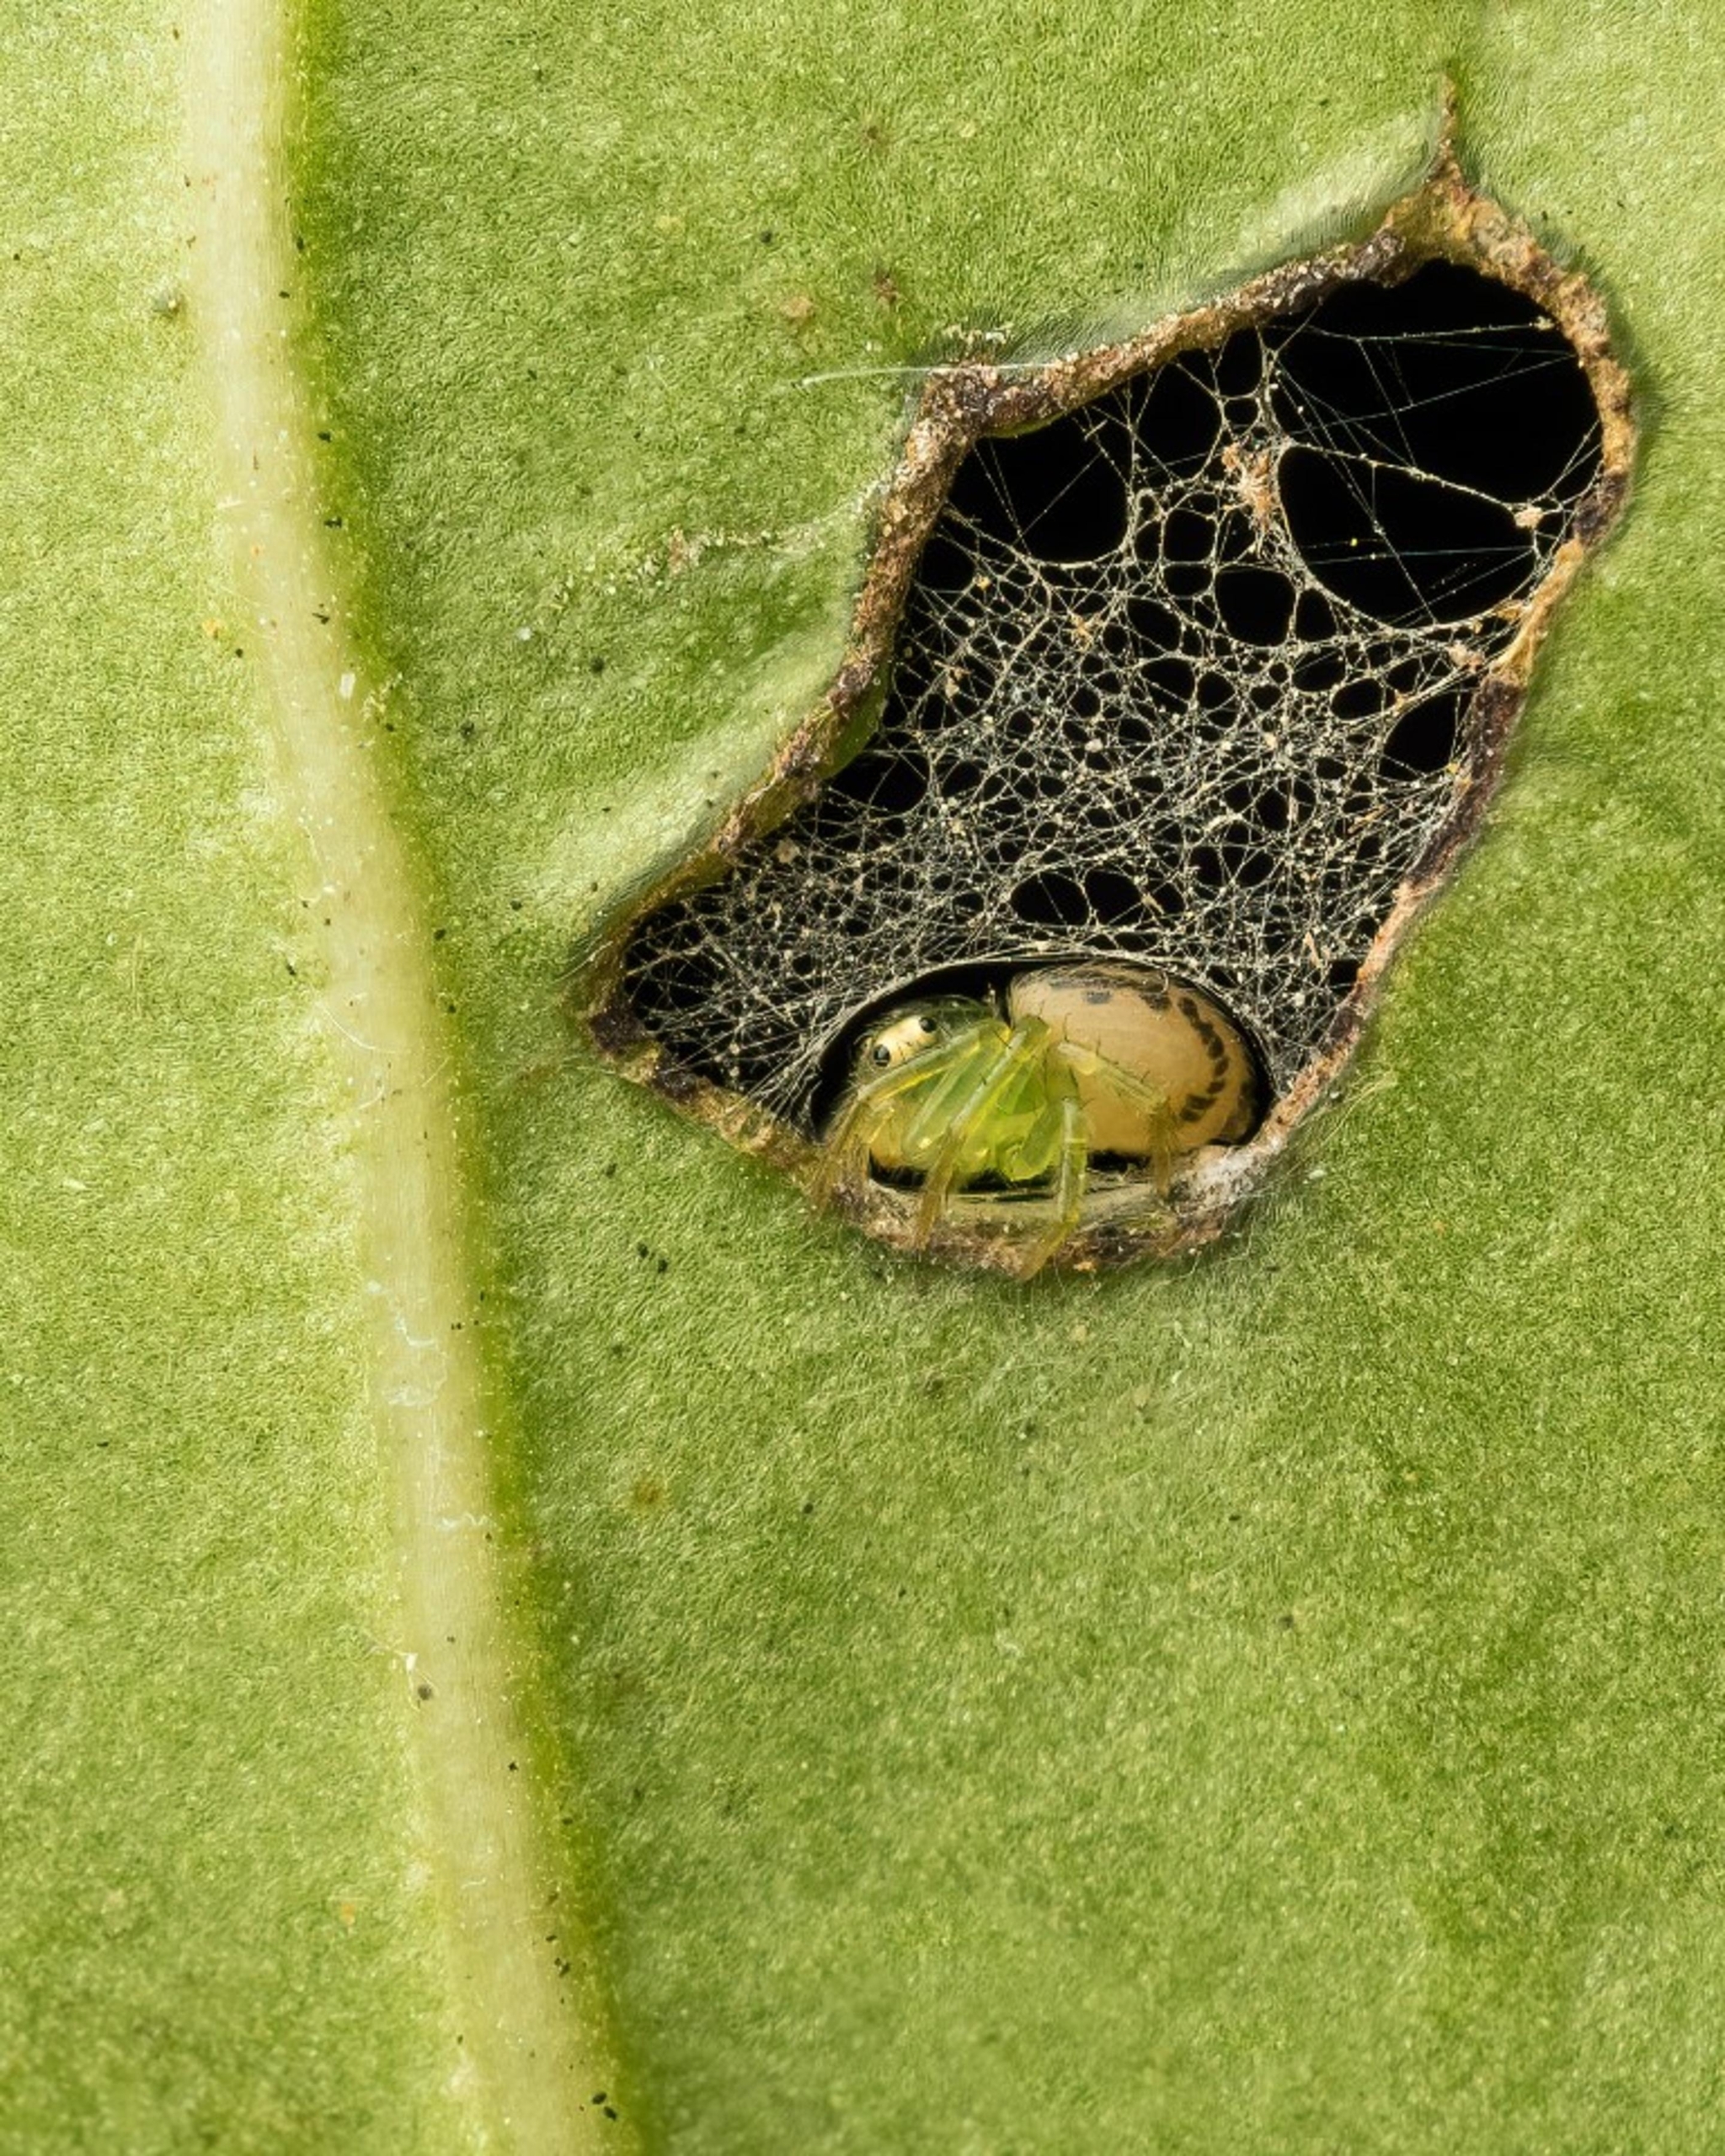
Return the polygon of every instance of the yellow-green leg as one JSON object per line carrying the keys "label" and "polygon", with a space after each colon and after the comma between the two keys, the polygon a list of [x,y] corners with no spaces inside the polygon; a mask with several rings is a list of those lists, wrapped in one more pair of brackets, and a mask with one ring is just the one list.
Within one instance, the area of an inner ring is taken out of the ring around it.
{"label": "yellow-green leg", "polygon": [[968,1041],[958,1040],[940,1044],[872,1079],[854,1084],[825,1140],[825,1153],[809,1188],[816,1203],[825,1203],[836,1192],[856,1193],[867,1180],[872,1142],[887,1119],[889,1111],[904,1095],[937,1080],[972,1050]]}
{"label": "yellow-green leg", "polygon": [[1052,1052],[1072,1074],[1097,1081],[1124,1102],[1142,1111],[1152,1135],[1151,1148],[1146,1156],[1157,1191],[1165,1192],[1176,1160],[1183,1149],[1179,1124],[1165,1092],[1115,1061],[1065,1039],[1058,1043]]}
{"label": "yellow-green leg", "polygon": [[[1033,1060],[1045,1053],[1049,1028],[1034,1017],[1022,1020],[1006,1038],[996,1054],[978,1070],[975,1080],[946,1112],[946,1132],[925,1174],[919,1204],[914,1241],[919,1249],[927,1243],[944,1210],[968,1150],[984,1134],[990,1109]],[[932,1135],[913,1126],[912,1144]]]}
{"label": "yellow-green leg", "polygon": [[1052,1194],[1054,1217],[1042,1235],[1025,1246],[1019,1269],[1021,1277],[1028,1278],[1035,1275],[1071,1236],[1079,1223],[1087,1173],[1087,1153],[1082,1106],[1076,1092],[1065,1094],[1059,1100],[1060,1137]]}

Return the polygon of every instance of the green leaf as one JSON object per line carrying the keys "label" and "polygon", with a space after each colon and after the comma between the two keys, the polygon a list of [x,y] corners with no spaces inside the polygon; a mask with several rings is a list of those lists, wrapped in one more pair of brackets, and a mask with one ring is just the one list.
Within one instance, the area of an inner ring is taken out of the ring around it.
{"label": "green leaf", "polygon": [[[1718,1267],[1720,822],[1717,81],[1690,10],[1188,4],[514,12],[312,0],[291,27],[257,0],[183,11],[117,0],[94,15],[8,10],[6,541],[7,1216],[6,1858],[0,1891],[0,2146],[427,2151],[640,2144],[699,2151],[1684,2148],[1720,2097]],[[914,370],[994,331],[1028,353],[1116,332],[1366,221],[1422,164],[1447,70],[1471,173],[1606,291],[1643,399],[1646,456],[1626,521],[1560,618],[1488,833],[1406,955],[1346,1091],[1237,1240],[1195,1265],[1025,1287],[896,1262],[585,1057],[558,1000],[579,937],[711,822],[825,684]]]}

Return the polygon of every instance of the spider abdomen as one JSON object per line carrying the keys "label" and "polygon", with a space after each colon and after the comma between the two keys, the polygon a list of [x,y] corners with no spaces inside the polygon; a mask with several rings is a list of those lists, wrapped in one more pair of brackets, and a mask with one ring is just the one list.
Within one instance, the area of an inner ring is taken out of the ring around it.
{"label": "spider abdomen", "polygon": [[1090,1151],[1143,1159],[1166,1150],[1167,1139],[1153,1128],[1145,1106],[1108,1081],[1111,1069],[1130,1073],[1165,1097],[1182,1151],[1215,1143],[1233,1143],[1248,1134],[1258,1117],[1258,1088],[1254,1061],[1236,1026],[1218,1005],[1197,988],[1150,967],[1123,963],[1097,963],[1026,972],[1012,981],[1007,998],[1012,1017],[1040,1019],[1055,1038],[1098,1059],[1099,1068],[1087,1068],[1081,1056],[1072,1058]]}

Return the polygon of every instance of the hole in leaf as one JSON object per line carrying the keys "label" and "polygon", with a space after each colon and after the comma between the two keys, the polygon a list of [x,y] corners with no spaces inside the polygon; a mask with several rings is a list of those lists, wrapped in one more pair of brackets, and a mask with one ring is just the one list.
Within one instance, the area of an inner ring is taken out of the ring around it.
{"label": "hole in leaf", "polygon": [[[1252,1042],[1274,1096],[1326,1053],[1397,897],[1484,797],[1457,784],[1495,728],[1474,716],[1570,536],[1601,531],[1621,492],[1625,456],[1608,472],[1596,387],[1560,325],[1499,274],[1390,254],[1391,283],[1339,266],[1308,276],[1298,308],[1227,315],[1158,366],[1132,363],[1133,346],[1055,364],[1038,383],[981,371],[942,421],[959,435],[947,497],[905,509],[861,602],[859,650],[833,696],[834,727],[869,692],[883,700],[862,752],[779,821],[766,819],[735,855],[672,881],[617,943],[621,1006],[665,1051],[666,1068],[711,1079],[811,1134],[836,1085],[834,1058],[887,1000],[1000,985],[1017,970],[1076,958],[1134,959],[1210,990]],[[1454,246],[1480,244],[1465,221]]]}

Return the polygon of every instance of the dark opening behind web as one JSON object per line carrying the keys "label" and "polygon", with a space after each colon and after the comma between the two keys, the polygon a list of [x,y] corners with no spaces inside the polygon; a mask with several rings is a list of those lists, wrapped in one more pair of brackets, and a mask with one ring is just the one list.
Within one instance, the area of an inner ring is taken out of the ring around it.
{"label": "dark opening behind web", "polygon": [[1541,581],[1599,462],[1597,411],[1573,349],[1533,303],[1468,270],[1431,264],[1402,285],[1344,286],[1309,309],[1176,360],[1031,433],[983,440],[965,461],[917,571],[880,725],[862,752],[722,880],[649,916],[630,942],[624,980],[636,1012],[680,1064],[811,1127],[847,1069],[856,1033],[886,1006],[964,970],[994,985],[1017,967],[1095,954],[1160,963],[1212,990],[1258,1043],[1271,1086],[1284,1084],[1317,1045],[1397,892],[1453,803],[1477,669],[1515,633],[1507,606]]}

